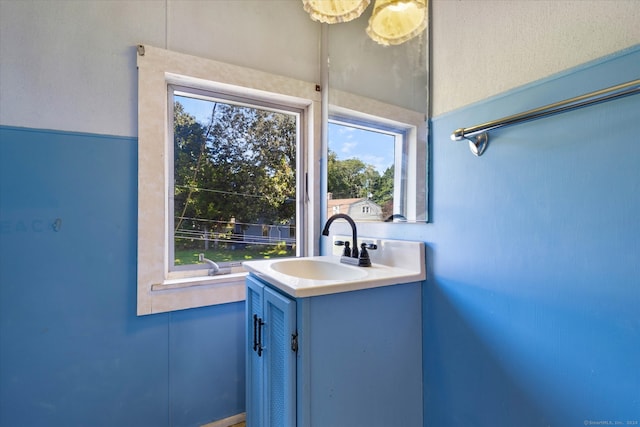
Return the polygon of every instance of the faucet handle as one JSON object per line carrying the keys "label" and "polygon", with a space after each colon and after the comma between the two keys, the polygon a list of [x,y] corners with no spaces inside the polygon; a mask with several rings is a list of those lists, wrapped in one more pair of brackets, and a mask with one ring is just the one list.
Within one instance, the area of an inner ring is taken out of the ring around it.
{"label": "faucet handle", "polygon": [[344,241],[346,242],[343,242],[344,247],[343,256],[350,257],[352,256],[352,252],[350,247],[350,243],[348,241]]}
{"label": "faucet handle", "polygon": [[364,267],[372,266],[371,265],[371,263],[369,255],[367,250],[368,244],[366,243],[361,243],[361,252],[360,250],[358,265]]}

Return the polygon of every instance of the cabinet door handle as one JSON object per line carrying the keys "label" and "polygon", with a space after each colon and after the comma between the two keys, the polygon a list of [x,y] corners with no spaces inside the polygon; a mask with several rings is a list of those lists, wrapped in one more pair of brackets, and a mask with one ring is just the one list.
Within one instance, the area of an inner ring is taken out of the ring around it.
{"label": "cabinet door handle", "polygon": [[261,357],[263,349],[262,342],[262,326],[265,324],[261,318],[258,318],[258,324],[257,322],[258,330],[257,353],[259,357]]}
{"label": "cabinet door handle", "polygon": [[258,318],[257,314],[254,314],[253,317],[253,351],[257,351],[258,346],[257,335],[258,322]]}

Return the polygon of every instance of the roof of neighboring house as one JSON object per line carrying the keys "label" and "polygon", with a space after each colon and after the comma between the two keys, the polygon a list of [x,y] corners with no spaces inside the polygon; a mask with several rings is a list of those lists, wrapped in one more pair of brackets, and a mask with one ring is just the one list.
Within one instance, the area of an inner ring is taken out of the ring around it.
{"label": "roof of neighboring house", "polygon": [[327,200],[327,206],[330,211],[335,207],[339,207],[339,210],[345,212],[347,211],[349,206],[364,199],[362,198],[348,198],[344,199],[331,199]]}
{"label": "roof of neighboring house", "polygon": [[[381,220],[382,211],[382,207],[377,204],[373,201],[367,198],[349,198],[345,199],[327,199],[327,215],[330,216],[337,213],[342,213],[350,215],[355,220],[363,220],[367,221],[374,220]],[[370,206],[370,209],[360,211],[359,206]]]}

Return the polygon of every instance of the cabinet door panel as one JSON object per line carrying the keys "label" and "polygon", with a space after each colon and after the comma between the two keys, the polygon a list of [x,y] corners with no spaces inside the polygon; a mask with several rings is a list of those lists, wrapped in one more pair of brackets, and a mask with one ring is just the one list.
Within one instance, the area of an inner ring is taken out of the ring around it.
{"label": "cabinet door panel", "polygon": [[269,426],[295,426],[296,396],[296,354],[292,347],[292,336],[296,331],[296,302],[268,288],[264,288],[264,297],[265,330],[264,351],[264,360],[266,372],[265,381],[266,401],[265,416]]}
{"label": "cabinet door panel", "polygon": [[246,394],[247,416],[247,425],[253,427],[262,427],[266,425],[264,422],[264,395],[263,391],[264,383],[264,370],[263,357],[259,356],[256,347],[257,336],[259,325],[255,316],[259,319],[263,319],[263,305],[264,285],[248,275],[246,282],[247,284],[246,307],[246,337],[247,349],[246,364],[247,386]]}

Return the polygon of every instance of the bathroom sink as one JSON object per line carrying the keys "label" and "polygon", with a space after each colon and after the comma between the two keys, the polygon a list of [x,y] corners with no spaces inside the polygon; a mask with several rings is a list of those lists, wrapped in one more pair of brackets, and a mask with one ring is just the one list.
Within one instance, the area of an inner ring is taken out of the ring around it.
{"label": "bathroom sink", "polygon": [[319,280],[350,280],[359,279],[367,276],[367,272],[366,268],[359,268],[322,260],[306,258],[299,258],[273,262],[270,268],[279,273],[304,279]]}
{"label": "bathroom sink", "polygon": [[[274,287],[295,298],[302,298],[353,291],[425,280],[426,276],[425,253],[424,243],[398,240],[363,238],[361,242],[375,244],[377,249],[368,251],[372,264],[369,268],[340,263],[343,247],[333,245],[331,255],[292,258],[277,258],[242,262],[246,270]],[[351,236],[335,235],[333,240],[348,241]]]}

